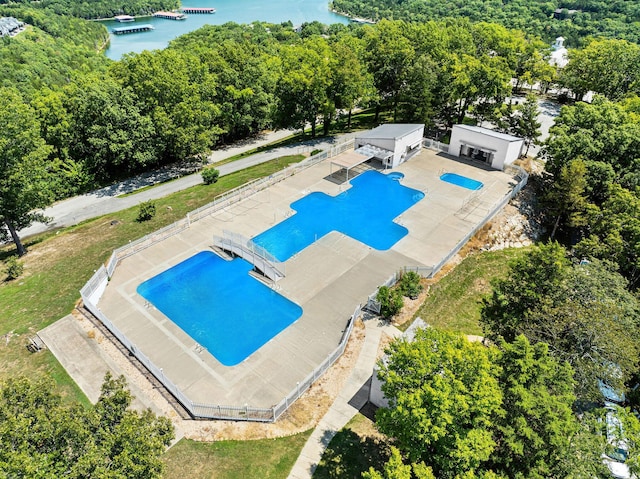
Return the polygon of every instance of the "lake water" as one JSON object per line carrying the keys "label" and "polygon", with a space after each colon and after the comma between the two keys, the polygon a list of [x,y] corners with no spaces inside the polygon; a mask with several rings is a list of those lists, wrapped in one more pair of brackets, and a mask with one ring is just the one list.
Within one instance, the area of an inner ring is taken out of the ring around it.
{"label": "lake water", "polygon": [[[305,22],[318,21],[325,24],[341,23],[346,24],[349,20],[330,11],[328,5],[328,0],[274,0],[267,2],[260,0],[187,0],[182,2],[182,7],[212,7],[216,9],[215,14],[188,14],[186,20],[177,21],[148,17],[136,19],[137,24],[150,24],[155,27],[152,31],[118,35],[111,34],[110,48],[105,53],[110,59],[118,60],[126,53],[165,48],[172,39],[208,24],[219,25],[229,22],[248,23],[255,21],[263,21],[271,23],[280,23],[290,20],[295,26]],[[103,23],[111,33],[112,28],[133,25],[130,23],[120,23],[113,21],[104,21]]]}

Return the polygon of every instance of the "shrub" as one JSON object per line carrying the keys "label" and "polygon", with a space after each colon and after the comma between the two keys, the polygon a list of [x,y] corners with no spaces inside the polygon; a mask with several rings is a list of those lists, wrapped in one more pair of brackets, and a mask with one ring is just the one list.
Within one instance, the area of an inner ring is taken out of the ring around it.
{"label": "shrub", "polygon": [[219,175],[219,170],[216,169],[212,167],[207,167],[202,170],[201,174],[205,185],[209,185],[214,183],[218,181]]}
{"label": "shrub", "polygon": [[136,219],[138,222],[142,222],[147,221],[151,219],[155,216],[156,212],[156,205],[153,200],[149,200],[144,202],[139,205],[138,215]]}
{"label": "shrub", "polygon": [[419,274],[413,271],[410,271],[403,274],[401,278],[399,287],[403,295],[412,299],[416,299],[419,295],[423,288],[421,282],[421,278]]}
{"label": "shrub", "polygon": [[390,319],[398,313],[399,313],[404,305],[402,294],[399,290],[393,290],[385,286],[381,286],[377,292],[376,299],[380,304],[380,314],[386,319]]}
{"label": "shrub", "polygon": [[315,155],[320,153],[324,150],[320,149],[315,149],[310,152],[310,156],[315,156]]}
{"label": "shrub", "polygon": [[5,266],[6,280],[8,281],[16,279],[22,275],[24,269],[24,265],[18,261],[18,256],[9,256],[5,262]]}

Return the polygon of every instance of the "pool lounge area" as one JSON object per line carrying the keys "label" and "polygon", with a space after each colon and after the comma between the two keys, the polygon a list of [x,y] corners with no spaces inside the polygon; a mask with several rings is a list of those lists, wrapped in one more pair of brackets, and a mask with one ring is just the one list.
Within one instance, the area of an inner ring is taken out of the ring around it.
{"label": "pool lounge area", "polygon": [[[97,305],[120,330],[194,402],[213,404],[270,407],[280,401],[335,349],[341,338],[348,319],[358,305],[393,273],[405,266],[430,266],[438,263],[486,214],[490,207],[510,191],[514,183],[511,175],[495,170],[484,169],[425,150],[390,174],[402,173],[401,185],[427,195],[393,220],[408,232],[386,250],[378,250],[347,235],[335,231],[329,232],[285,261],[286,276],[271,286],[280,295],[302,308],[303,314],[247,358],[233,366],[225,366],[183,330],[136,292],[138,285],[211,247],[213,237],[229,230],[252,239],[294,215],[293,205],[310,194],[320,193],[334,198],[354,187],[331,180],[328,161],[318,164],[214,214],[191,224],[188,229],[121,260]],[[439,171],[443,170],[482,181],[484,186],[472,209],[463,208],[473,191],[440,180]]]}
{"label": "pool lounge area", "polygon": [[[202,251],[143,282],[136,288],[137,292],[178,326],[224,366],[234,366],[243,361],[295,321],[302,315],[302,308],[248,273],[254,268],[252,264],[239,256],[228,261],[210,251]],[[285,261],[333,231],[338,231],[376,250],[387,250],[408,234],[408,230],[392,221],[425,197],[423,192],[400,185],[404,175],[396,172],[388,175],[370,169],[349,182],[351,188],[334,196],[319,192],[310,193],[290,205],[296,213],[253,238],[252,242],[280,261]]]}

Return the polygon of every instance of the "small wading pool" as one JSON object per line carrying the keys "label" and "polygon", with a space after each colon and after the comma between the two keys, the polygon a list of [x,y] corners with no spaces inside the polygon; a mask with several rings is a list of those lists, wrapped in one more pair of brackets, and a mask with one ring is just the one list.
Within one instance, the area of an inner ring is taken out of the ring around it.
{"label": "small wading pool", "polygon": [[470,190],[478,190],[483,187],[483,183],[479,181],[460,175],[453,173],[445,173],[439,177],[441,180]]}
{"label": "small wading pool", "polygon": [[228,262],[210,251],[202,251],[139,285],[136,291],[184,331],[196,342],[205,348],[221,363],[226,366],[237,365],[294,322],[302,315],[302,308],[249,275],[252,265],[239,257]]}

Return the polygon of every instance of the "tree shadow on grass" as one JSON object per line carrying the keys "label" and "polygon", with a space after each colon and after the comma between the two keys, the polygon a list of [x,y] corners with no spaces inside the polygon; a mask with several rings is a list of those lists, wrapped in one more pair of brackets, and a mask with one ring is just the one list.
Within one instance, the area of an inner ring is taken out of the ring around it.
{"label": "tree shadow on grass", "polygon": [[331,441],[313,475],[313,479],[360,479],[362,472],[368,471],[370,467],[381,469],[383,464],[389,459],[389,445],[383,440],[368,436],[362,437],[350,429],[345,428],[338,432]]}

